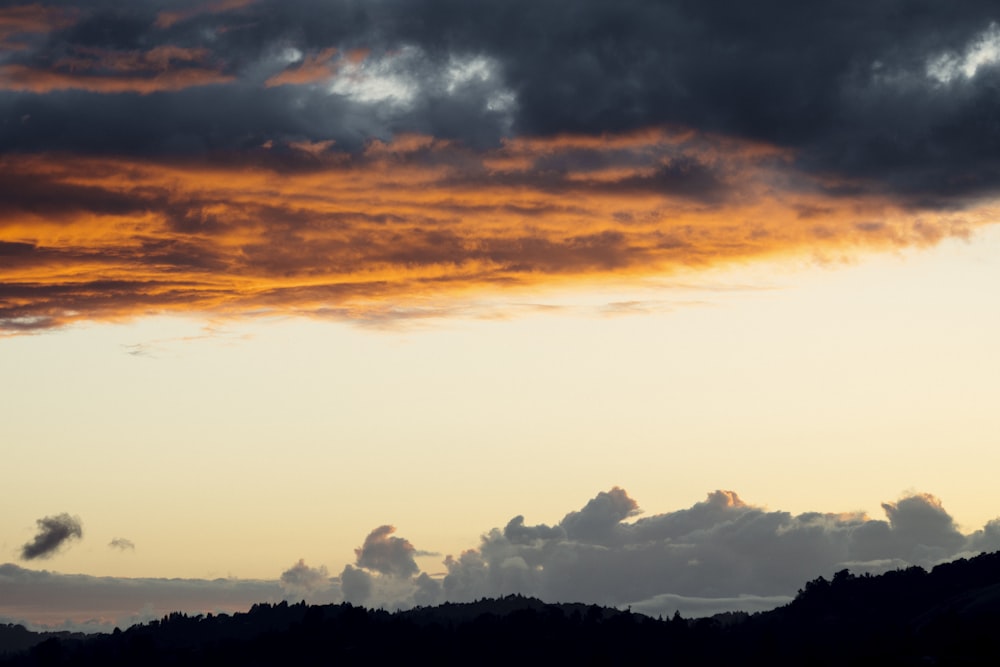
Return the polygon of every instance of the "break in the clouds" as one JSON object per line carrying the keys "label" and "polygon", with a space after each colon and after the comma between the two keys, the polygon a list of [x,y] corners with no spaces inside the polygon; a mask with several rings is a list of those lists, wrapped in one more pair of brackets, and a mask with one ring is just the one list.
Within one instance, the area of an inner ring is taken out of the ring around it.
{"label": "break in the clouds", "polygon": [[113,320],[178,310],[234,316],[280,313],[360,320],[454,312],[483,294],[526,287],[576,285],[598,277],[664,275],[733,261],[799,255],[840,256],[967,235],[996,218],[992,205],[1000,186],[1000,131],[992,120],[1000,110],[1000,12],[992,2],[964,2],[902,8],[898,2],[846,2],[824,10],[785,0],[751,8],[738,2],[578,1],[568,21],[563,5],[522,0],[385,2],[238,0],[215,2],[55,2],[6,5],[0,14],[0,326],[10,332],[50,328],[85,319]]}
{"label": "break in the clouds", "polygon": [[[483,534],[477,547],[445,559],[445,574],[420,572],[412,558],[417,549],[388,525],[374,529],[338,577],[329,577],[325,566],[312,567],[300,560],[273,581],[230,580],[124,579],[32,571],[11,564],[0,566],[0,617],[53,625],[68,619],[71,627],[103,629],[177,610],[196,613],[246,609],[253,603],[293,598],[318,603],[347,601],[371,607],[404,608],[519,593],[554,602],[580,602],[627,606],[644,613],[698,616],[733,610],[758,611],[787,603],[806,582],[845,569],[859,574],[915,565],[926,567],[967,555],[1000,549],[1000,519],[991,521],[981,530],[964,536],[939,500],[928,494],[912,494],[882,505],[885,519],[872,518],[862,512],[793,514],[749,504],[732,491],[716,491],[688,508],[646,516],[625,490],[616,487],[599,494],[554,524],[531,524],[521,514]],[[23,617],[30,606],[32,618]]]}
{"label": "break in the clouds", "polygon": [[33,540],[23,545],[21,549],[21,556],[22,560],[46,559],[56,554],[69,541],[82,538],[82,524],[80,519],[65,513],[57,515],[44,517],[37,520],[38,531]]}

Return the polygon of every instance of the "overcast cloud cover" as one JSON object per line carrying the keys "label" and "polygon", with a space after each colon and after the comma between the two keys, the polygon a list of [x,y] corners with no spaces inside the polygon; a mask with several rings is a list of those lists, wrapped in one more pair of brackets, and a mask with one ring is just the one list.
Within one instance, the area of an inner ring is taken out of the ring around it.
{"label": "overcast cloud cover", "polygon": [[96,630],[157,618],[174,609],[197,613],[242,611],[254,603],[305,599],[312,603],[349,602],[370,607],[406,608],[521,593],[554,602],[579,601],[632,608],[650,614],[700,616],[730,610],[760,611],[786,603],[808,581],[846,568],[855,573],[876,573],[912,565],[927,567],[955,558],[1000,549],[1000,518],[969,535],[962,535],[939,500],[928,494],[911,495],[883,504],[884,520],[859,513],[805,513],[797,515],[748,504],[732,491],[715,491],[689,508],[646,516],[625,490],[616,487],[600,493],[554,525],[529,524],[521,514],[483,534],[479,546],[444,558],[445,573],[420,572],[413,558],[417,548],[388,525],[375,528],[355,552],[355,562],[344,567],[339,577],[331,577],[324,565],[310,566],[301,559],[273,581],[228,580],[130,579],[70,575],[25,569],[12,564],[0,566],[0,617],[39,624],[60,625]]}
{"label": "overcast cloud cover", "polygon": [[204,2],[85,2],[6,3],[0,12],[0,326],[10,333],[58,326],[82,319],[120,319],[154,312],[201,311],[234,316],[276,312],[359,320],[456,312],[469,289],[495,291],[597,275],[659,275],[727,261],[792,253],[834,253],[934,243],[947,236],[966,236],[996,218],[988,207],[999,186],[1000,12],[993,2],[845,1],[819,7],[788,0],[760,3],[633,0],[565,3],[518,0],[276,0]]}

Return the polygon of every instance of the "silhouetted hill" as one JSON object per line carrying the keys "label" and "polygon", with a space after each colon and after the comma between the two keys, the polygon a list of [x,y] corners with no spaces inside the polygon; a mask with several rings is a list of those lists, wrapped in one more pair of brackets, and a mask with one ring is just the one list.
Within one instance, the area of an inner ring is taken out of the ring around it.
{"label": "silhouetted hill", "polygon": [[[41,641],[29,649],[0,660],[0,665],[317,665],[395,662],[494,665],[542,662],[600,665],[965,665],[1000,664],[1000,554],[988,554],[939,566],[929,573],[916,567],[875,576],[854,576],[845,570],[807,583],[793,602],[774,611],[752,615],[731,612],[711,618],[658,620],[630,612],[583,604],[550,604],[516,595],[468,603],[452,603],[394,613],[349,605],[257,604],[244,614],[192,616],[177,613],[109,635],[78,637],[34,636]],[[8,635],[24,640],[25,629],[7,626]]]}
{"label": "silhouetted hill", "polygon": [[62,641],[74,641],[94,638],[96,635],[66,631],[44,632],[35,632],[27,630],[23,625],[15,624],[0,624],[0,657],[28,649],[48,639],[54,639]]}

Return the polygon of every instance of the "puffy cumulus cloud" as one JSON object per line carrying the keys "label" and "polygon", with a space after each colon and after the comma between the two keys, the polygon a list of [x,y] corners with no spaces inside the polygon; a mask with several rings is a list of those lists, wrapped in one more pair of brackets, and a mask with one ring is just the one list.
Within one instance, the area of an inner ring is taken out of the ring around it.
{"label": "puffy cumulus cloud", "polygon": [[388,576],[406,578],[414,575],[420,570],[414,559],[416,548],[407,540],[403,538],[392,536],[396,529],[390,525],[384,525],[373,530],[366,538],[363,545],[355,550],[357,566]]}
{"label": "puffy cumulus cloud", "polygon": [[969,536],[969,549],[975,552],[983,552],[996,551],[1000,550],[1000,519],[994,519],[986,524],[983,529],[975,532]]}
{"label": "puffy cumulus cloud", "polygon": [[369,573],[362,569],[356,568],[348,564],[340,574],[340,586],[345,601],[355,604],[363,605],[367,603],[372,593],[372,577]]}
{"label": "puffy cumulus cloud", "polygon": [[928,493],[906,497],[895,503],[883,503],[897,546],[901,553],[892,554],[915,561],[932,561],[952,555],[965,544],[966,538],[961,534],[952,518],[943,507],[938,499]]}
{"label": "puffy cumulus cloud", "polygon": [[785,602],[807,581],[846,567],[856,572],[876,572],[912,564],[927,566],[955,557],[974,544],[985,546],[996,536],[992,526],[967,538],[961,535],[939,501],[931,495],[911,495],[883,506],[889,521],[871,519],[861,513],[833,514],[813,512],[793,515],[748,504],[732,491],[715,491],[688,509],[635,519],[639,506],[624,490],[617,488],[599,494],[578,511],[569,512],[557,525],[526,525],[522,516],[514,517],[503,530],[494,529],[483,536],[480,547],[446,559],[447,575],[442,583],[447,600],[467,600],[516,592],[554,601],[582,601],[616,605],[634,603],[645,610],[661,612],[733,609],[752,610]]}
{"label": "puffy cumulus cloud", "polygon": [[79,517],[74,517],[65,512],[58,515],[45,517],[37,520],[38,532],[33,540],[23,545],[21,551],[22,560],[44,559],[55,555],[63,545],[74,539],[81,539],[83,535],[81,522]]}
{"label": "puffy cumulus cloud", "polygon": [[433,606],[443,601],[443,589],[440,581],[430,576],[426,573],[422,573],[414,579],[413,603],[418,606]]}
{"label": "puffy cumulus cloud", "polygon": [[282,588],[287,595],[304,598],[313,596],[315,593],[325,591],[330,588],[331,582],[327,568],[323,566],[312,568],[305,564],[304,559],[300,559],[297,563],[282,573],[279,580]]}
{"label": "puffy cumulus cloud", "polygon": [[0,331],[40,330],[82,319],[112,320],[167,311],[210,312],[217,315],[296,314],[375,322],[469,312],[483,292],[620,277],[648,277],[729,262],[794,254],[823,257],[937,242],[998,219],[990,204],[1000,192],[998,16],[992,3],[973,0],[900,12],[894,2],[856,3],[826,12],[785,0],[749,10],[738,2],[704,3],[653,0],[577,1],[571,23],[560,5],[522,0],[373,2],[292,0],[120,3],[55,1],[0,7]]}
{"label": "puffy cumulus cloud", "polygon": [[157,618],[172,610],[193,613],[243,611],[256,602],[275,602],[296,594],[318,604],[343,602],[389,609],[401,609],[518,593],[553,602],[576,601],[620,606],[654,615],[704,616],[724,611],[758,611],[785,604],[807,582],[846,568],[855,573],[877,573],[913,565],[929,567],[943,561],[1000,548],[1000,518],[963,537],[939,500],[929,494],[912,494],[884,504],[885,521],[859,513],[788,512],[769,510],[744,501],[733,491],[718,490],[688,508],[640,517],[638,503],[621,487],[602,492],[552,525],[528,525],[522,514],[483,535],[479,547],[445,558],[445,576],[419,572],[412,560],[417,551],[406,539],[394,537],[391,525],[374,529],[356,552],[357,565],[347,564],[337,577],[329,577],[325,567],[311,568],[301,559],[274,581],[237,580],[131,579],[74,575],[28,570],[12,564],[0,565],[0,616],[20,622],[93,631]]}
{"label": "puffy cumulus cloud", "polygon": [[[616,531],[621,529],[622,522],[627,518],[639,513],[638,504],[621,488],[615,487],[608,492],[601,492],[578,512],[569,512],[558,526],[564,530],[568,539],[596,543],[602,543],[614,541]],[[546,527],[541,526],[543,533]]]}

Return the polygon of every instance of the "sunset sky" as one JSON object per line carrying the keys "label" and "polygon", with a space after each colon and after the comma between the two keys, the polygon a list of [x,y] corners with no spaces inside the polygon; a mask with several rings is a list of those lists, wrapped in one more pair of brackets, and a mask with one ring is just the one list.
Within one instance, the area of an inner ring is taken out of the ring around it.
{"label": "sunset sky", "polygon": [[787,600],[805,581],[845,567],[872,572],[1000,548],[1000,390],[1000,200],[1000,11],[994,2],[766,2],[446,0],[91,1],[0,4],[0,430],[5,475],[0,493],[0,620],[103,629],[172,611],[233,610],[284,598],[404,607],[514,592],[664,613],[766,608]]}

